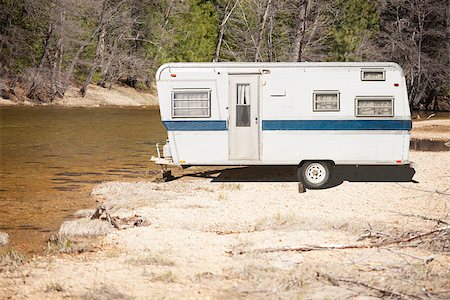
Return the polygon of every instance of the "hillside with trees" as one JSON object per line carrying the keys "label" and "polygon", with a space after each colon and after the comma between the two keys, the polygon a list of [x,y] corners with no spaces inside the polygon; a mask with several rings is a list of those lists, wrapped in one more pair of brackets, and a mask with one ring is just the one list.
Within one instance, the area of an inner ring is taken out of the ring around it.
{"label": "hillside with trees", "polygon": [[395,61],[404,68],[412,109],[450,110],[450,3],[446,0],[221,0],[0,0],[0,97],[11,98],[19,85],[27,98],[36,103],[51,103],[57,98],[62,98],[70,87],[76,86],[81,96],[85,95],[91,83],[107,88],[120,82],[138,89],[149,89],[154,79],[154,72],[162,63],[173,61],[259,61],[263,62],[302,61]]}

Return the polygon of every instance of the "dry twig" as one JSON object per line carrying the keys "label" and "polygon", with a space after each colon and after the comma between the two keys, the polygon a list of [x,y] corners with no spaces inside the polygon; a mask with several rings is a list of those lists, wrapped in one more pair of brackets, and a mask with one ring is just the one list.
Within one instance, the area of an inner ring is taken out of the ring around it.
{"label": "dry twig", "polygon": [[395,212],[393,212],[402,216],[411,217],[419,218],[425,220],[434,221],[438,223],[438,224],[442,224],[449,225],[450,223],[449,223],[446,221],[440,219],[434,218],[429,217],[420,215],[412,214],[407,214]]}

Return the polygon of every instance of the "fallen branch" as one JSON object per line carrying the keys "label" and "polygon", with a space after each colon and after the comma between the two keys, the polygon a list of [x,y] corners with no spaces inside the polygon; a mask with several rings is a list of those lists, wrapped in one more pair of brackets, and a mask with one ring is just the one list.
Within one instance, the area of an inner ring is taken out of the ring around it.
{"label": "fallen branch", "polygon": [[416,191],[420,191],[422,192],[434,194],[435,193],[441,195],[450,195],[450,193],[446,193],[446,192],[448,189],[442,191],[436,190],[428,190],[415,188],[409,187],[404,186],[398,183],[397,184],[397,185],[404,189],[414,190]]}
{"label": "fallen branch", "polygon": [[424,265],[426,265],[431,262],[435,259],[435,256],[421,257],[416,256],[411,254],[395,251],[391,249],[387,248],[386,249],[386,250],[395,254],[397,254],[401,256],[405,256],[419,260],[421,260],[422,261]]}
{"label": "fallen branch", "polygon": [[[446,225],[448,226],[438,228],[424,233],[419,234],[406,238],[400,238],[392,240],[377,243],[363,244],[334,245],[308,245],[296,247],[288,247],[268,248],[255,250],[255,252],[261,253],[282,252],[304,252],[322,250],[334,250],[355,249],[359,249],[378,248],[396,244],[406,243],[414,240],[440,232],[445,231],[450,229],[450,225]],[[237,254],[243,254],[249,251],[238,251]],[[233,254],[233,251],[228,251],[225,253]]]}
{"label": "fallen branch", "polygon": [[407,214],[395,212],[393,212],[402,216],[411,217],[419,218],[425,220],[434,221],[438,223],[438,224],[442,224],[449,225],[450,223],[449,223],[446,221],[440,219],[434,218],[429,217],[420,215],[412,214]]}
{"label": "fallen branch", "polygon": [[341,282],[353,284],[357,285],[382,293],[383,296],[392,296],[397,297],[403,299],[422,299],[424,298],[418,296],[412,295],[408,295],[397,292],[383,288],[371,285],[364,282],[349,279],[333,278],[328,275],[317,273],[320,276],[331,282],[334,285],[339,285],[338,282]]}

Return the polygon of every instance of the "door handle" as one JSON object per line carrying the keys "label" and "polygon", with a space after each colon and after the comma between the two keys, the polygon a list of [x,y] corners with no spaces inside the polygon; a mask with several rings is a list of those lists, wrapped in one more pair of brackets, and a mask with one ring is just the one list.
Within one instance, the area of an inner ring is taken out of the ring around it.
{"label": "door handle", "polygon": [[255,120],[255,124],[258,124],[258,117],[256,117]]}

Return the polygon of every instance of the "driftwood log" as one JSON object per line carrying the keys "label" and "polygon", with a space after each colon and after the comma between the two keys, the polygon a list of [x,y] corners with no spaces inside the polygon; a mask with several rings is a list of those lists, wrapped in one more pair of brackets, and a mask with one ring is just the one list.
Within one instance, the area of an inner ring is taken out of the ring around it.
{"label": "driftwood log", "polygon": [[107,221],[116,228],[120,230],[121,228],[115,217],[112,217],[108,212],[106,206],[105,207],[102,203],[96,210],[92,216],[91,219],[100,219],[100,217],[104,214]]}
{"label": "driftwood log", "polygon": [[150,224],[147,220],[143,219],[141,216],[135,215],[130,218],[122,219],[118,217],[112,217],[108,210],[104,204],[103,204],[96,208],[94,213],[91,217],[91,219],[99,219],[104,220],[108,222],[117,229],[121,230],[133,227],[139,227],[146,226]]}

